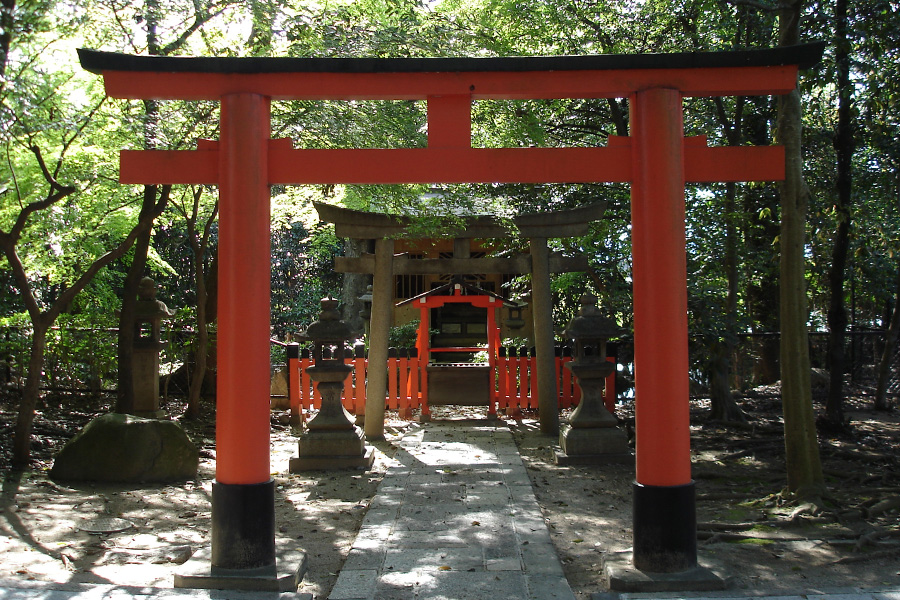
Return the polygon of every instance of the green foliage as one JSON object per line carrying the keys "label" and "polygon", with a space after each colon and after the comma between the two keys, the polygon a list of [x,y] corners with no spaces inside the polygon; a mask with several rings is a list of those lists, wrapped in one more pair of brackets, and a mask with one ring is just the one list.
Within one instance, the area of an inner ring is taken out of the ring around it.
{"label": "green foliage", "polygon": [[[404,348],[411,348],[416,346],[418,330],[420,322],[417,318],[404,324],[391,327],[389,331],[389,339],[388,343],[389,347]],[[431,335],[439,332],[432,330],[428,333]]]}
{"label": "green foliage", "polygon": [[341,280],[339,275],[333,271],[333,257],[341,252],[343,243],[334,235],[333,226],[329,225],[292,220],[287,214],[285,220],[272,230],[272,268],[271,299],[273,334],[283,340],[288,332],[297,332],[318,318],[321,298],[326,296],[339,297]]}

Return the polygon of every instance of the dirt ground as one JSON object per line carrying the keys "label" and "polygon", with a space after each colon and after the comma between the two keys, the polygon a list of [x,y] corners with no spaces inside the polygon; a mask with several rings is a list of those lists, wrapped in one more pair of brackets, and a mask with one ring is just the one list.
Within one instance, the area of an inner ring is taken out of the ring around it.
{"label": "dirt ground", "polygon": [[[738,401],[751,419],[748,427],[727,427],[703,421],[707,407],[701,400],[693,403],[692,442],[701,562],[710,562],[738,588],[796,591],[854,586],[871,587],[900,586],[900,533],[897,512],[900,502],[900,415],[868,410],[871,403],[863,388],[848,405],[852,431],[836,437],[820,433],[822,457],[831,497],[824,513],[806,512],[780,494],[785,482],[780,401],[770,388]],[[209,545],[210,496],[215,457],[212,406],[206,407],[207,419],[183,424],[202,451],[199,478],[183,484],[156,486],[71,485],[48,480],[53,453],[90,418],[103,410],[102,404],[58,400],[46,401],[36,421],[33,470],[15,474],[6,469],[15,414],[8,404],[0,405],[0,457],[3,474],[0,525],[0,579],[139,585],[172,587],[174,570],[195,551]],[[633,465],[559,467],[553,461],[556,440],[541,435],[533,417],[507,423],[514,433],[567,576],[579,600],[607,589],[603,566],[606,555],[628,550],[631,545],[631,492]],[[296,475],[287,473],[288,458],[296,454],[296,439],[273,413],[272,474],[276,481],[276,533],[308,553],[310,569],[300,589],[326,599],[407,423],[389,413],[386,441],[376,443],[376,461],[373,470]],[[106,528],[118,524],[128,528],[114,533],[90,533],[97,524]],[[166,406],[171,415],[180,414],[182,407],[175,401]],[[620,416],[628,423],[629,407],[621,407]]]}

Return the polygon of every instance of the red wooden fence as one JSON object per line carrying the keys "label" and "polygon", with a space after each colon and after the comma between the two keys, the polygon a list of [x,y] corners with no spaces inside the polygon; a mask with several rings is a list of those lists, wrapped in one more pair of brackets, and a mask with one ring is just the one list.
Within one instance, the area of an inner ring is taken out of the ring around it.
{"label": "red wooden fence", "polygon": [[[509,414],[517,414],[522,410],[538,408],[535,358],[522,349],[519,353],[513,350],[502,352],[496,361],[496,371],[493,378],[495,385],[493,400],[498,408]],[[388,386],[385,401],[386,408],[399,411],[402,418],[410,418],[414,409],[420,409],[427,400],[426,382],[422,376],[424,370],[418,357],[391,350],[388,360]],[[320,408],[321,400],[306,370],[313,363],[312,358],[289,358],[289,400],[292,414]],[[352,366],[353,370],[345,381],[342,405],[351,413],[360,414],[365,411],[366,392],[365,385],[368,361],[363,355],[345,359],[345,363]],[[563,365],[572,360],[571,356],[557,356],[555,359],[560,408],[569,408],[578,404],[580,392],[569,369]],[[607,377],[604,401],[610,411],[614,411],[615,395],[615,373]],[[616,360],[612,357],[608,357],[612,363]]]}

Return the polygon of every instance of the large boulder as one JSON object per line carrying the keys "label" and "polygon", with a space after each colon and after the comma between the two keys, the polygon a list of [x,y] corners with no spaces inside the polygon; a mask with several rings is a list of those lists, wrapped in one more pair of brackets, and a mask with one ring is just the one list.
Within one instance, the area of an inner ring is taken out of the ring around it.
{"label": "large boulder", "polygon": [[123,414],[112,413],[96,418],[66,444],[55,458],[50,474],[52,479],[127,483],[185,481],[196,477],[199,463],[198,449],[178,424],[172,421],[141,418]]}

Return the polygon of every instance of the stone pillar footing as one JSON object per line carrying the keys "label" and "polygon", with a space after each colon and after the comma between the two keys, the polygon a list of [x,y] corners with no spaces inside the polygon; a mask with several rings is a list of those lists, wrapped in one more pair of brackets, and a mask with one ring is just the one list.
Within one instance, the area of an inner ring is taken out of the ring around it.
{"label": "stone pillar footing", "polygon": [[693,481],[684,485],[666,486],[645,485],[635,481],[633,485],[633,552],[634,566],[643,571],[659,573],[673,573],[689,571],[697,566],[697,543],[696,520],[695,485]]}
{"label": "stone pillar footing", "polygon": [[298,548],[292,547],[294,540],[285,540],[277,545],[277,556],[274,564],[254,569],[224,569],[211,566],[211,552],[209,548],[201,549],[179,568],[174,577],[174,588],[262,591],[267,592],[296,592],[308,569],[307,554]]}
{"label": "stone pillar footing", "polygon": [[254,484],[228,484],[214,481],[212,490],[211,547],[198,552],[175,573],[174,584],[176,588],[241,590],[284,592],[295,592],[307,570],[306,554],[289,546],[291,541],[276,545],[275,534],[274,500],[275,484],[273,478],[265,482]]}
{"label": "stone pillar footing", "polygon": [[275,483],[272,478],[265,482],[253,484],[228,484],[214,481],[212,487],[211,510],[211,567],[220,569],[241,570],[274,567],[276,558],[274,537],[275,531],[274,503]]}
{"label": "stone pillar footing", "polygon": [[685,571],[670,573],[659,573],[637,569],[634,565],[632,552],[622,552],[607,555],[604,564],[611,592],[632,593],[684,592],[688,591],[699,592],[715,591],[727,589],[731,582],[731,577],[722,576],[719,569],[708,564],[705,559],[701,559],[698,565]]}

